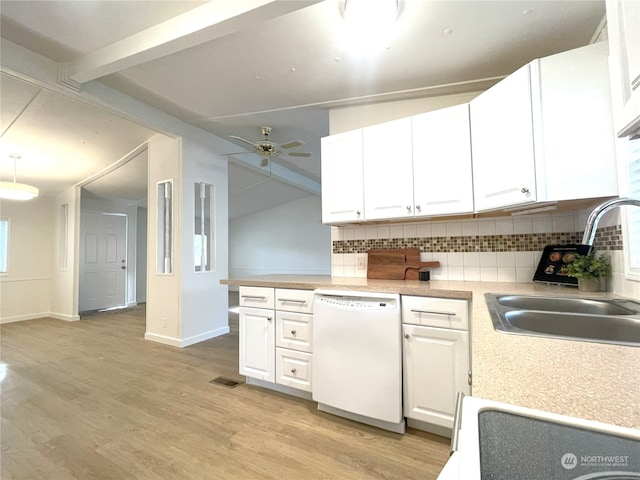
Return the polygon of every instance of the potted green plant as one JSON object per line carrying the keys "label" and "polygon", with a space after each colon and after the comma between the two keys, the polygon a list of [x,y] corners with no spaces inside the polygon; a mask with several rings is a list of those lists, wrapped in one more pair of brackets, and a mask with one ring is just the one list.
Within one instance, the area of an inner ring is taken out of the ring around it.
{"label": "potted green plant", "polygon": [[586,255],[581,255],[577,254],[574,260],[567,265],[567,275],[578,279],[578,288],[582,291],[600,291],[602,286],[602,279],[611,276],[611,265],[609,257],[605,255],[596,255],[594,249]]}

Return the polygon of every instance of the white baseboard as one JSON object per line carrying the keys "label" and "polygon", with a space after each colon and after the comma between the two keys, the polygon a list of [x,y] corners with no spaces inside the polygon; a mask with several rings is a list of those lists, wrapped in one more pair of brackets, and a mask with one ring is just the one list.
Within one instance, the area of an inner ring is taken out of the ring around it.
{"label": "white baseboard", "polygon": [[18,315],[10,317],[4,317],[0,318],[0,324],[5,324],[23,321],[44,318],[50,316],[50,312],[42,312],[40,313]]}
{"label": "white baseboard", "polygon": [[253,385],[265,388],[300,398],[308,400],[312,400],[312,396],[311,392],[304,391],[283,385],[277,384],[259,379],[254,378],[250,377],[246,377],[246,384]]}
{"label": "white baseboard", "polygon": [[131,308],[137,306],[137,301],[130,301],[132,302],[127,302],[126,308]]}
{"label": "white baseboard", "polygon": [[51,312],[41,312],[37,313],[26,314],[0,318],[0,324],[5,324],[17,322],[37,319],[50,318],[67,321],[76,321],[80,320],[79,315],[68,315]]}
{"label": "white baseboard", "polygon": [[143,337],[147,340],[154,341],[160,343],[180,348],[183,348],[230,332],[230,328],[227,326],[183,339],[165,336],[147,332]]}
{"label": "white baseboard", "polygon": [[74,315],[69,315],[51,312],[49,312],[48,315],[51,318],[67,321],[78,321],[80,320],[80,316],[78,314]]}

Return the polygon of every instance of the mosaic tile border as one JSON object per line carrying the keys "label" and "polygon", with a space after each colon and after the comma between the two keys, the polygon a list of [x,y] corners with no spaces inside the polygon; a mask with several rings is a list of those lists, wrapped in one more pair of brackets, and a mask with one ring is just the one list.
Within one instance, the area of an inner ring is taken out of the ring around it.
{"label": "mosaic tile border", "polygon": [[[332,254],[365,253],[371,249],[420,248],[420,252],[507,252],[542,251],[546,245],[580,243],[583,236],[583,232],[562,232],[558,233],[543,233],[463,236],[447,237],[421,237],[378,239],[348,240],[332,241]],[[597,251],[623,250],[621,225],[599,228],[594,241]]]}

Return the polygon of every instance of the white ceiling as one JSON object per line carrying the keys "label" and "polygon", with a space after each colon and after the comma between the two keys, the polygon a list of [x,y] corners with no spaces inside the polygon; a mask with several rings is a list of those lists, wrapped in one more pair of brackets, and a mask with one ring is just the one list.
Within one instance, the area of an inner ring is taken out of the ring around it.
{"label": "white ceiling", "polygon": [[[279,143],[300,139],[307,144],[291,150],[311,152],[310,158],[281,156],[277,160],[282,166],[318,182],[320,178],[320,138],[329,133],[328,109],[334,107],[476,90],[488,79],[507,75],[532,59],[588,44],[604,15],[604,1],[570,0],[566,1],[400,0],[400,11],[391,36],[390,48],[364,55],[349,50],[344,43],[343,1],[264,0],[160,1],[0,1],[1,37],[61,63],[67,62],[71,80],[80,83],[100,81],[239,145],[237,151],[245,151],[247,145],[228,138],[234,134],[250,140],[261,140],[260,125],[273,127],[271,139]],[[6,152],[19,151],[23,158],[17,179],[43,185],[43,194],[53,194],[120,159],[154,132],[82,104],[2,75],[2,136],[0,140],[2,177],[7,174]],[[230,170],[230,216],[236,216],[305,196],[309,192],[262,176],[235,163]]]}

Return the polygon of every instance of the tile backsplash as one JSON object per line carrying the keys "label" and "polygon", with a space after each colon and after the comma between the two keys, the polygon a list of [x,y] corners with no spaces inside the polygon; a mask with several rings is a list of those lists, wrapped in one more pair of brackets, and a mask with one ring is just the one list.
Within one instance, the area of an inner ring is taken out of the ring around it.
{"label": "tile backsplash", "polygon": [[[582,235],[589,211],[500,217],[454,221],[429,221],[406,223],[387,223],[372,225],[353,225],[332,227],[332,277],[366,277],[367,250],[371,249],[420,248],[422,261],[439,261],[442,267],[431,270],[431,279],[438,280],[503,282],[531,282],[544,246],[553,244],[581,243]],[[631,289],[630,297],[637,295],[638,285],[622,286],[638,282],[624,282],[622,278],[622,232],[616,215],[611,215],[600,222],[595,241],[596,251],[605,251],[611,256],[614,274],[612,281],[615,292],[618,283],[618,290]]]}

